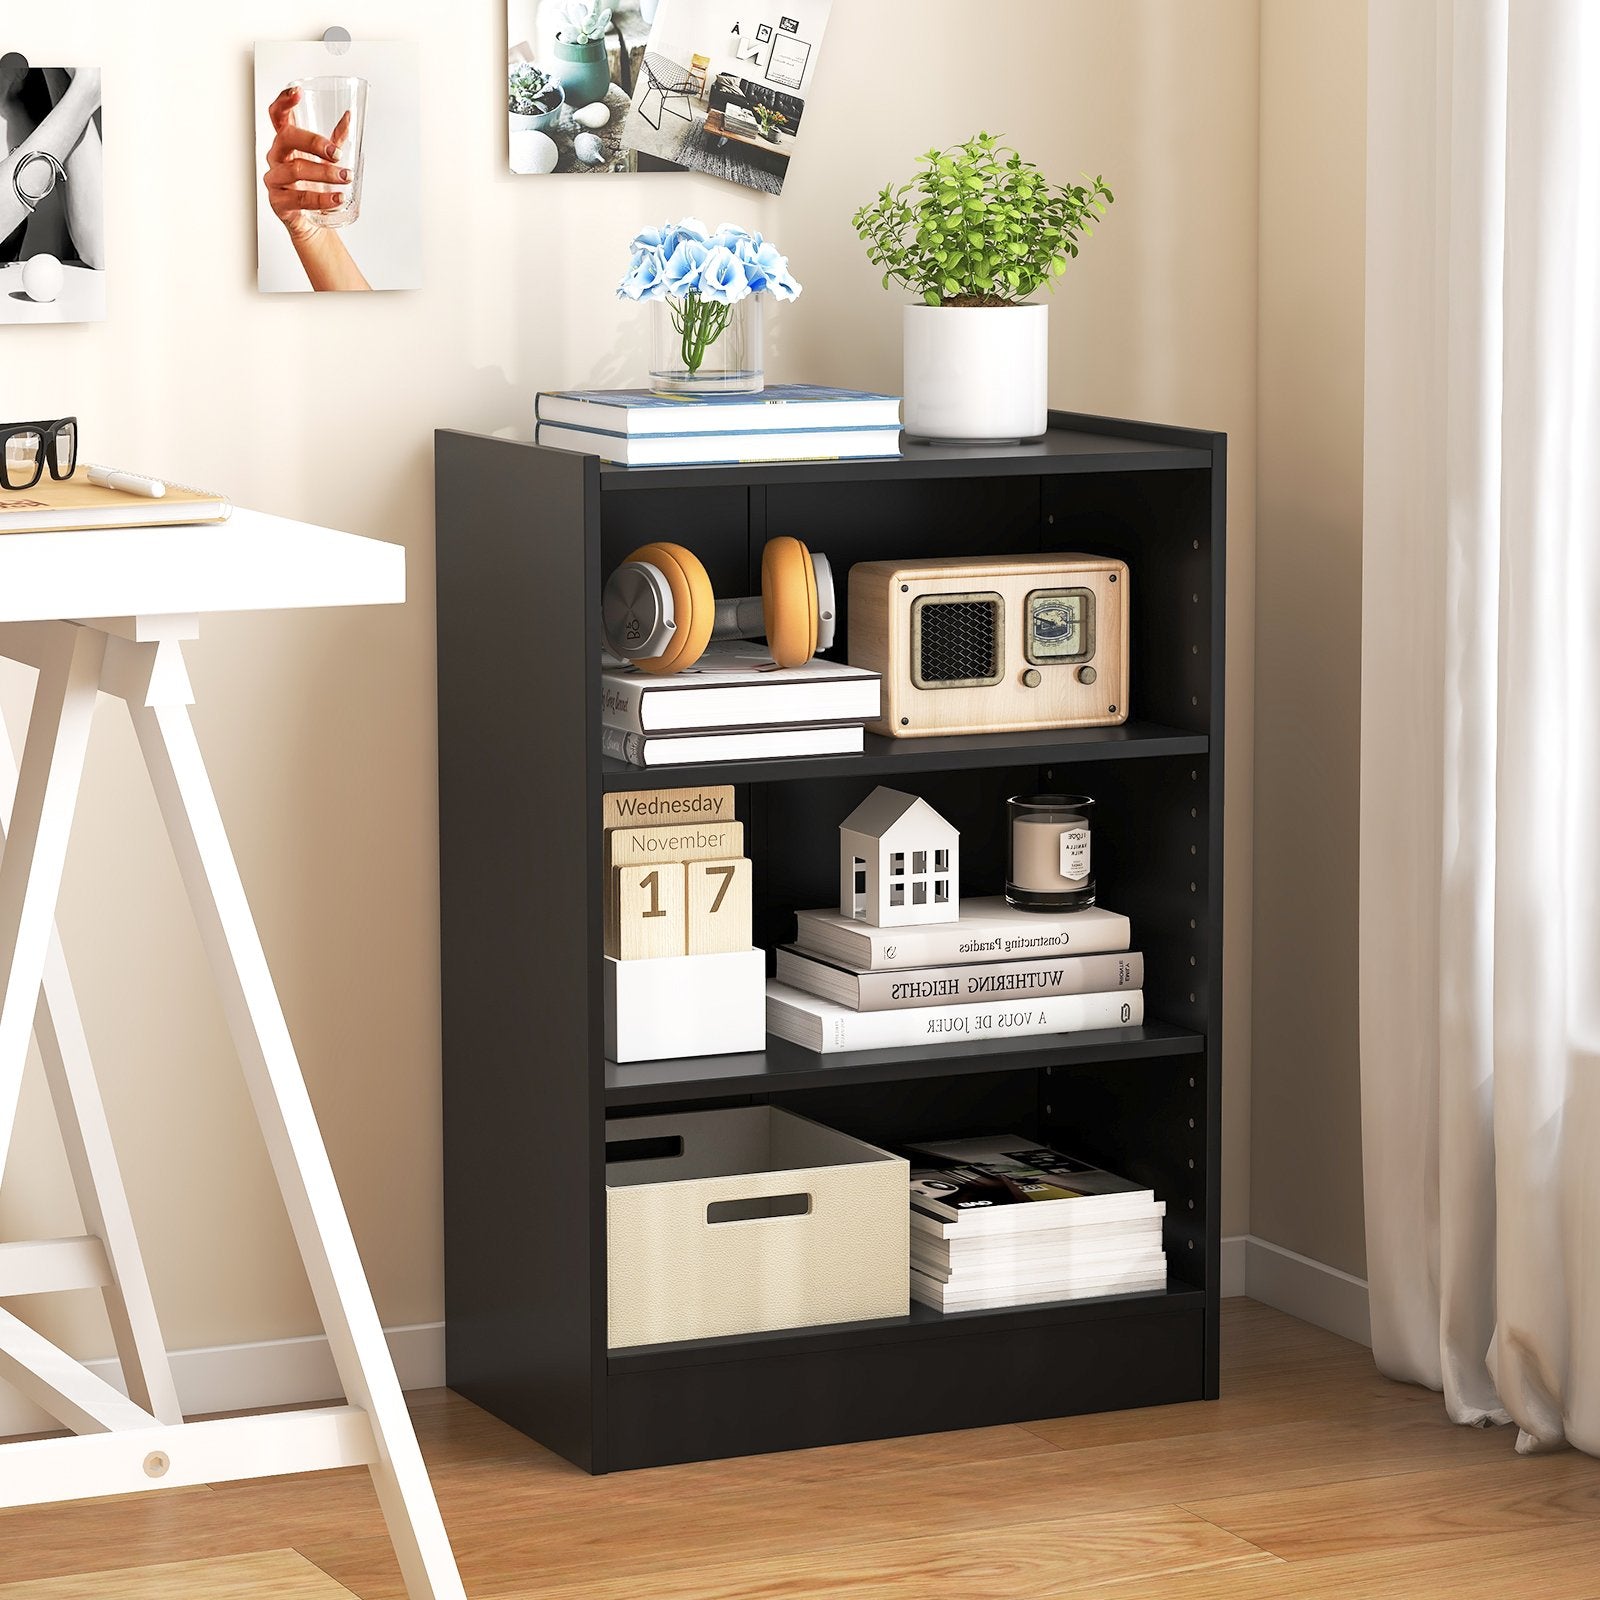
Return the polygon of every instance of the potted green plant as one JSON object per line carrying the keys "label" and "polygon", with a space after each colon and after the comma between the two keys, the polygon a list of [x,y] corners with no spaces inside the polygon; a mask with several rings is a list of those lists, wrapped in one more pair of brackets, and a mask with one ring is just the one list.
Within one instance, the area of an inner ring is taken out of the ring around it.
{"label": "potted green plant", "polygon": [[564,104],[564,94],[560,82],[533,63],[517,62],[508,68],[508,100],[510,123],[512,130],[543,130],[558,121]]}
{"label": "potted green plant", "polygon": [[766,140],[775,144],[779,142],[781,130],[789,122],[786,116],[772,108],[758,103],[751,108],[762,135]]}
{"label": "potted green plant", "polygon": [[1042,286],[1053,286],[1091,231],[1089,218],[1100,215],[1115,198],[1099,176],[1082,185],[1054,186],[1016,151],[983,131],[961,144],[923,154],[915,177],[897,188],[887,185],[851,219],[873,263],[883,269],[883,287],[898,283],[918,297],[903,313],[904,427],[913,438],[980,443],[1038,438],[1048,427],[1047,374],[1048,306],[1026,301]]}
{"label": "potted green plant", "polygon": [[606,35],[612,21],[612,10],[601,0],[569,0],[564,11],[564,22],[558,31],[554,48],[557,75],[565,93],[566,103],[575,110],[607,97],[611,80],[606,44]]}

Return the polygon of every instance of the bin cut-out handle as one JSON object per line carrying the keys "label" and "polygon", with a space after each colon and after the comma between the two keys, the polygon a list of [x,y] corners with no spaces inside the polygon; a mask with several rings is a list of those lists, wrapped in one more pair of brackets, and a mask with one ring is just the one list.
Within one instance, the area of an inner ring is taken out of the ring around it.
{"label": "bin cut-out handle", "polygon": [[684,1141],[682,1135],[661,1135],[606,1142],[604,1159],[608,1165],[637,1161],[668,1159],[680,1157],[684,1154]]}
{"label": "bin cut-out handle", "polygon": [[771,1196],[761,1196],[710,1202],[707,1206],[707,1221],[709,1225],[731,1222],[762,1220],[810,1214],[812,1207],[812,1195],[803,1192]]}

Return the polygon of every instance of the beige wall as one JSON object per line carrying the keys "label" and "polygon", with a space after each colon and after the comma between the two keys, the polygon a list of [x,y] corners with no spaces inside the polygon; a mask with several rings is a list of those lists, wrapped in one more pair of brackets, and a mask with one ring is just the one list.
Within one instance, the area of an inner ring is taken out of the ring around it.
{"label": "beige wall", "polygon": [[[771,319],[773,373],[890,388],[898,383],[898,316],[848,226],[849,212],[922,149],[985,126],[1006,131],[1059,178],[1103,170],[1120,200],[1054,303],[1054,404],[1226,429],[1232,441],[1228,1114],[1225,1232],[1243,1231],[1247,1215],[1257,103],[1256,0],[1076,0],[1031,8],[1023,31],[995,37],[969,0],[925,0],[912,27],[889,0],[836,5],[807,121],[812,133],[781,200],[694,177],[526,180],[505,172],[503,4],[204,2],[12,7],[0,49],[105,67],[112,319],[102,327],[0,330],[0,415],[79,414],[90,454],[222,489],[243,504],[406,543],[412,600],[404,609],[217,620],[192,651],[199,731],[386,1323],[428,1322],[441,1314],[431,430],[527,428],[537,387],[639,380],[643,316],[612,298],[627,240],[638,223],[687,212],[756,224],[788,249],[806,295]],[[182,1347],[307,1333],[316,1325],[125,718],[102,704],[61,917],[171,1342]],[[417,38],[425,66],[425,290],[373,297],[260,297],[254,289],[251,40],[314,37],[333,21],[361,36]],[[33,1077],[0,1209],[0,1237],[75,1228],[58,1144]],[[52,1308],[46,1324],[85,1352],[108,1343],[86,1308]],[[894,71],[884,71],[884,28],[894,29]],[[12,711],[25,684],[5,680]]]}
{"label": "beige wall", "polygon": [[1365,25],[1364,0],[1262,0],[1261,21],[1260,331],[1258,473],[1254,1016],[1250,1201],[1252,1233],[1358,1275],[1364,1270],[1356,978],[1362,455]]}

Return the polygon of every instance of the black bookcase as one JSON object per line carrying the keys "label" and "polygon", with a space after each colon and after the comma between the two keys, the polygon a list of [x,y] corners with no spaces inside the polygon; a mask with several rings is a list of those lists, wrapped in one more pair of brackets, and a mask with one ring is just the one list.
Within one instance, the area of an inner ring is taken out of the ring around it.
{"label": "black bookcase", "polygon": [[[891,461],[629,470],[527,443],[444,431],[437,436],[438,653],[448,1383],[459,1392],[593,1472],[1216,1396],[1218,1379],[1225,439],[1221,434],[1055,413],[1047,438],[1031,445],[974,450],[911,446]],[[754,869],[756,939],[769,948],[792,937],[792,910],[836,898],[837,823],[879,781],[921,793],[963,832],[963,893],[997,893],[1003,885],[1005,796],[1065,787],[1097,796],[1096,869],[1102,902],[1129,914],[1147,962],[1145,1025],[1089,1034],[819,1057],[774,1039],[765,1053],[623,1065],[604,1060],[601,984],[602,793],[703,781],[733,783]],[[755,1102],[781,1106],[877,1142],[1018,1130],[1152,1185],[1166,1205],[1167,1292],[945,1316],[915,1306],[907,1318],[608,1352],[606,1337],[604,1123],[608,1117]],[[868,737],[864,755],[646,771],[601,757],[598,621],[603,577],[636,545],[663,536],[694,548],[721,594],[757,593],[764,541],[792,533],[828,555],[841,582],[854,561],[1058,549],[1122,557],[1131,567],[1133,720],[1118,728],[895,741]]]}

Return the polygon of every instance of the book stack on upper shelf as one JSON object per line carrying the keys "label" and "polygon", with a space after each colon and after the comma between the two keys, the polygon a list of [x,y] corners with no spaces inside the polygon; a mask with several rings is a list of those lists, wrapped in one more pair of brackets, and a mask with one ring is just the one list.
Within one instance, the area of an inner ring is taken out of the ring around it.
{"label": "book stack on upper shelf", "polygon": [[777,952],[775,977],[767,991],[767,1030],[819,1053],[1072,1032],[1142,1023],[1144,958],[1132,950],[1129,918],[1103,907],[1049,914],[1012,908],[1002,897],[959,900],[959,832],[921,798],[880,786],[841,823],[840,908],[797,912],[797,939]]}
{"label": "book stack on upper shelf", "polygon": [[1151,1190],[1016,1134],[911,1146],[911,1294],[915,1300],[945,1312],[990,1309],[1068,1299],[1164,1290],[1167,1281],[1162,1229],[1166,1206]]}
{"label": "book stack on upper shelf", "polygon": [[671,675],[654,675],[631,666],[606,670],[602,675],[602,753],[638,766],[670,766],[720,761],[861,753],[864,743],[863,724],[879,715],[881,677],[875,672],[813,657],[799,667],[777,668],[763,646],[737,642],[710,645],[692,667]]}
{"label": "book stack on upper shelf", "polygon": [[769,385],[759,394],[707,395],[658,394],[647,390],[593,390],[540,392],[535,403],[536,443],[596,455],[610,464],[633,467],[884,458],[899,454],[899,397],[816,385]]}

